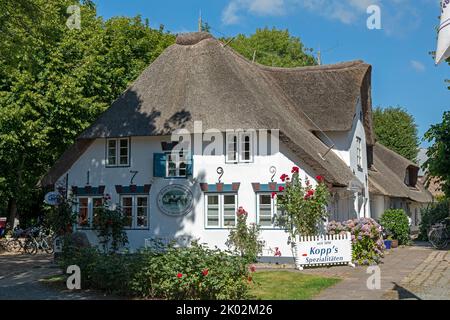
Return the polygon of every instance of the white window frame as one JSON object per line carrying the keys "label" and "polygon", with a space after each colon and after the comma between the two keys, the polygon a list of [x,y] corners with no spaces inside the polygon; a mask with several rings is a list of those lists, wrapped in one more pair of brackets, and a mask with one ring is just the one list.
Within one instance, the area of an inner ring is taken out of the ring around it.
{"label": "white window frame", "polygon": [[[131,141],[128,137],[126,138],[110,138],[106,139],[106,166],[109,167],[125,167],[130,166],[130,147]],[[115,163],[110,165],[109,160],[109,153],[110,149],[109,144],[111,141],[115,141]],[[126,141],[127,145],[126,150],[127,148],[127,153],[126,158],[127,162],[125,164],[121,164],[121,143],[122,141]]]}
{"label": "white window frame", "polygon": [[[94,201],[95,199],[99,199],[103,200],[103,196],[89,196],[91,195],[81,196],[82,195],[78,196],[77,197],[76,211],[77,213],[77,220],[76,225],[77,223],[77,228],[82,229],[88,229],[93,228],[93,224],[94,206]],[[80,206],[80,198],[84,198],[88,199],[88,203],[87,207],[88,211],[88,215],[87,217],[88,223],[85,227],[79,224]]]}
{"label": "white window frame", "polygon": [[[229,163],[237,163],[239,160],[239,138],[237,133],[231,133],[227,132],[226,135],[226,149],[225,147],[226,153],[226,162]],[[236,149],[233,151],[229,150],[229,148],[232,144],[235,148]],[[230,159],[230,153],[234,154],[234,159]],[[231,141],[234,140],[235,138],[235,141]]]}
{"label": "white window frame", "polygon": [[[120,207],[123,208],[123,199],[126,198],[131,198],[132,200],[132,221],[131,226],[127,226],[124,228],[129,229],[148,229],[150,225],[150,219],[149,200],[149,195],[145,194],[121,194],[120,197]],[[146,198],[146,201],[147,205],[145,206],[146,210],[147,216],[147,225],[145,226],[138,226],[137,222],[138,204],[138,198]]]}
{"label": "white window frame", "polygon": [[[278,209],[276,197],[272,197],[271,193],[270,193],[263,192],[255,194],[257,195],[256,199],[257,203],[256,202],[257,212],[257,223],[260,227],[262,229],[281,229],[274,224],[274,217],[279,214],[278,213]],[[260,196],[269,196],[271,200],[270,204],[271,216],[271,225],[269,226],[264,226],[260,224],[261,211],[260,202]]]}
{"label": "white window frame", "polygon": [[357,160],[357,165],[360,169],[361,168],[363,167],[362,162],[362,139],[360,137],[356,137],[356,141],[357,155],[356,154]]}
{"label": "white window frame", "polygon": [[[170,152],[166,152],[166,177],[169,178],[183,178],[187,177],[187,165],[188,165],[185,154],[184,152],[182,157],[178,154]],[[169,175],[169,164],[170,162],[175,163],[175,175]],[[185,168],[184,166],[185,173],[184,175],[180,174],[180,168],[181,164],[184,164]],[[174,160],[170,159],[171,157],[175,157],[176,159]]]}
{"label": "white window frame", "polygon": [[[227,132],[226,135],[225,157],[226,163],[249,163],[253,162],[254,157],[255,137],[254,132],[250,131],[240,131],[238,132]],[[245,145],[245,138],[249,136],[249,159],[244,159]],[[235,150],[230,150],[230,146],[235,146]],[[229,155],[234,154],[234,159],[231,159]],[[235,143],[232,139],[236,139]]]}
{"label": "white window frame", "polygon": [[[205,228],[210,229],[228,229],[235,228],[237,224],[238,197],[237,193],[205,193]],[[208,225],[208,197],[217,195],[218,199],[218,226],[212,226]],[[234,216],[235,220],[233,226],[225,226],[225,218],[224,214],[225,210],[224,197],[226,196],[234,196],[235,200],[234,205]]]}
{"label": "white window frame", "polygon": [[[253,161],[253,156],[254,140],[254,136],[252,132],[240,132],[239,135],[239,162],[244,163],[254,162]],[[245,138],[248,137],[249,139],[249,159],[244,159],[245,147]]]}

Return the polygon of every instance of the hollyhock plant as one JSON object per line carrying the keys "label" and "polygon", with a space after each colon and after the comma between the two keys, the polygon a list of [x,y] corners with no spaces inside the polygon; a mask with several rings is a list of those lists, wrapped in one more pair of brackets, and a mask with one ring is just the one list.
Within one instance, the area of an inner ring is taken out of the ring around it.
{"label": "hollyhock plant", "polygon": [[294,166],[291,171],[293,173],[289,180],[285,176],[286,185],[277,196],[277,206],[283,211],[281,215],[276,216],[275,221],[277,225],[285,229],[289,234],[289,242],[294,241],[296,235],[306,236],[317,235],[323,219],[329,215],[326,209],[329,196],[329,191],[323,179],[319,180],[315,190],[306,178],[304,186],[300,174],[300,169]]}

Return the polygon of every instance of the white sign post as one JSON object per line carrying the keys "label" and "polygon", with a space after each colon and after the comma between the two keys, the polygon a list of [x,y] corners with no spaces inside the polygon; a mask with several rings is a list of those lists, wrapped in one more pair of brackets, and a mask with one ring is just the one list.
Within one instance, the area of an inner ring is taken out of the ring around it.
{"label": "white sign post", "polygon": [[352,262],[352,250],[351,235],[348,231],[345,235],[329,235],[302,237],[297,237],[296,245],[294,251],[296,268],[303,271],[303,267],[308,266],[335,265],[348,265],[354,267],[356,266]]}

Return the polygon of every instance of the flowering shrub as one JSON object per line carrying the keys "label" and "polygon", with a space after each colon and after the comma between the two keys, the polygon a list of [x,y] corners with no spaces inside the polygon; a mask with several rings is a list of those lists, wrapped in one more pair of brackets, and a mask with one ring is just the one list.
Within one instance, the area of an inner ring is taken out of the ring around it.
{"label": "flowering shrub", "polygon": [[114,210],[110,209],[108,202],[110,200],[110,196],[106,195],[103,200],[103,205],[100,207],[95,209],[93,220],[93,225],[97,232],[104,250],[117,251],[122,246],[126,245],[128,241],[127,235],[124,229],[128,222],[127,217],[124,216],[121,210],[117,209]]}
{"label": "flowering shrub", "polygon": [[399,244],[408,244],[410,241],[410,229],[409,224],[408,217],[405,212],[401,209],[390,209],[385,211],[381,217],[380,222],[384,229],[396,239],[398,240]]}
{"label": "flowering shrub", "polygon": [[209,249],[194,242],[190,248],[177,248],[173,246],[167,246],[161,251],[162,246],[156,249],[148,249],[135,254],[104,253],[94,248],[78,248],[71,250],[66,249],[60,261],[60,265],[65,272],[68,265],[79,265],[81,272],[82,289],[95,289],[126,296],[132,296],[144,298],[171,299],[249,299],[249,290],[252,283],[252,274],[255,270],[254,266],[249,267],[246,260],[238,256],[234,256],[227,252]]}
{"label": "flowering shrub", "polygon": [[247,218],[248,214],[243,207],[239,207],[237,214],[237,224],[235,229],[231,229],[228,239],[226,244],[231,251],[237,252],[240,256],[245,258],[249,262],[256,262],[258,257],[262,254],[262,250],[265,242],[258,239],[259,238],[260,230],[259,226],[253,223],[248,226],[247,223]]}
{"label": "flowering shrub", "polygon": [[374,220],[370,218],[359,218],[342,222],[330,221],[327,226],[327,231],[329,235],[344,234],[347,232],[351,232],[352,244],[352,255],[353,262],[361,265],[365,265],[379,263],[383,257],[384,245],[381,226]]}
{"label": "flowering shrub", "polygon": [[299,167],[293,167],[291,171],[292,177],[286,174],[284,174],[280,177],[281,181],[286,183],[286,188],[280,186],[279,190],[280,194],[273,193],[272,196],[277,198],[277,204],[284,213],[276,218],[276,224],[288,230],[291,241],[298,235],[306,236],[317,235],[321,221],[326,218],[328,214],[326,208],[329,196],[329,191],[322,176],[317,176],[316,179],[319,182],[315,190],[306,178],[304,186],[299,176]]}

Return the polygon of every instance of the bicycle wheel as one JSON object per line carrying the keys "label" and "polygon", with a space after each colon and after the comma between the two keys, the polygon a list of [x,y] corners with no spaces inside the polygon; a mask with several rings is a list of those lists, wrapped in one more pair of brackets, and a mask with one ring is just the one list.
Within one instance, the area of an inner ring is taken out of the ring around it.
{"label": "bicycle wheel", "polygon": [[30,254],[36,254],[37,252],[37,248],[36,243],[32,240],[29,239],[28,241],[27,239],[24,245],[24,249],[25,253]]}
{"label": "bicycle wheel", "polygon": [[54,251],[52,238],[51,237],[47,237],[43,239],[41,245],[45,252],[49,254],[52,254]]}
{"label": "bicycle wheel", "polygon": [[21,251],[22,247],[22,245],[19,239],[10,239],[6,244],[6,248],[8,251],[9,252],[17,253]]}
{"label": "bicycle wheel", "polygon": [[442,249],[446,247],[448,243],[448,241],[446,233],[444,231],[437,229],[436,230],[432,230],[429,235],[429,240],[432,245],[437,249]]}

